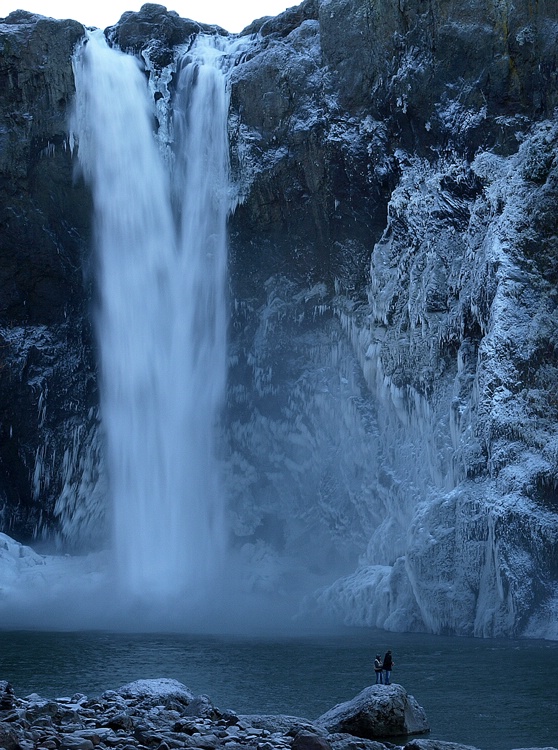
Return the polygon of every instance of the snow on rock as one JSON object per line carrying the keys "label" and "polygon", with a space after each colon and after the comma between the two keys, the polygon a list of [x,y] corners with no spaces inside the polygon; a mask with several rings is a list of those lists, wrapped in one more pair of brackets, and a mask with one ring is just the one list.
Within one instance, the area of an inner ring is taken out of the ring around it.
{"label": "snow on rock", "polygon": [[46,564],[44,558],[36,553],[29,547],[21,544],[0,531],[0,597],[15,584],[17,584],[30,568],[33,572],[39,566],[43,566]]}
{"label": "snow on rock", "polygon": [[[186,702],[185,696],[191,695],[188,689],[171,679],[138,680],[116,691],[108,691],[93,699],[78,693],[69,698],[46,699],[34,694],[22,699],[15,695],[10,684],[0,681],[0,740],[5,750],[15,750],[35,744],[41,747],[55,746],[64,750],[97,750],[160,747],[202,748],[206,750],[222,750],[233,748],[249,750],[287,750],[291,747],[301,750],[348,750],[356,746],[362,750],[387,750],[393,744],[367,741],[348,734],[329,734],[324,726],[301,718],[279,715],[240,716],[230,710],[224,711],[214,707],[210,716],[204,711],[210,700]],[[411,715],[409,711],[412,701],[399,686],[384,689],[384,696],[377,695],[375,701],[383,715],[387,736],[394,736],[389,730],[400,726],[411,727]],[[406,723],[401,724],[400,709],[404,700],[409,714]],[[390,705],[392,709],[392,718],[387,717]]]}
{"label": "snow on rock", "polygon": [[467,745],[463,745],[459,743],[449,742],[440,740],[420,739],[414,739],[405,745],[405,750],[478,750],[477,748]]}
{"label": "snow on rock", "polygon": [[[538,224],[549,221],[547,203],[556,192],[557,123],[547,121],[533,128],[514,155],[506,158],[480,153],[472,165],[445,158],[434,164],[399,154],[403,174],[388,206],[388,228],[372,253],[368,316],[342,313],[345,327],[358,353],[369,388],[377,398],[380,440],[398,493],[391,491],[392,517],[401,519],[404,531],[385,525],[381,532],[389,547],[401,551],[399,565],[382,558],[379,532],[373,534],[358,572],[316,595],[330,609],[345,610],[344,621],[406,629],[421,626],[433,632],[473,633],[482,636],[519,634],[526,627],[528,613],[551,610],[557,570],[551,554],[558,536],[554,489],[558,475],[556,405],[550,381],[557,376],[558,311],[552,291],[552,239],[538,234]],[[370,575],[370,564],[393,564],[390,574]],[[551,633],[536,617],[526,632]],[[406,591],[406,613],[401,618],[400,599]]]}
{"label": "snow on rock", "polygon": [[395,684],[389,685],[375,685],[367,687],[353,699],[335,706],[317,719],[316,723],[324,727],[330,733],[348,733],[355,736],[370,739],[425,733],[430,730],[425,713],[413,696],[409,695],[402,686]]}
{"label": "snow on rock", "polygon": [[[243,199],[231,221],[235,313],[232,324],[229,459],[233,531],[259,559],[266,560],[266,586],[279,588],[296,560],[323,574],[304,605],[356,625],[490,636],[554,631],[542,623],[555,610],[558,461],[557,399],[558,351],[556,204],[558,200],[556,86],[539,62],[553,58],[558,27],[553,10],[531,18],[529,5],[521,2],[506,22],[518,48],[512,52],[501,32],[501,3],[487,4],[488,23],[479,26],[477,3],[454,5],[430,22],[415,0],[398,9],[373,10],[354,0],[325,0],[301,5],[298,29],[277,19],[270,34],[259,36],[233,73],[231,107],[233,166]],[[308,308],[294,302],[318,280],[326,287],[311,323]],[[325,563],[318,550],[333,549]],[[517,78],[507,75],[513,57]]]}
{"label": "snow on rock", "polygon": [[195,698],[194,694],[185,686],[176,680],[167,678],[160,678],[156,679],[140,679],[124,685],[117,689],[117,693],[126,699],[130,699],[134,698],[156,702],[169,700],[169,699],[183,703],[187,705]]}

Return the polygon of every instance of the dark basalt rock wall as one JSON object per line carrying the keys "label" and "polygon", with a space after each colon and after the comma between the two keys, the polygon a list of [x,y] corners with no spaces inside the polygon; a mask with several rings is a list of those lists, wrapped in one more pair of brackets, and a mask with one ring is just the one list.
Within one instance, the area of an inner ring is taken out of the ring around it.
{"label": "dark basalt rock wall", "polygon": [[0,494],[0,516],[3,529],[28,540],[53,524],[54,507],[64,485],[64,454],[71,451],[73,430],[84,430],[89,410],[96,406],[95,368],[91,350],[89,256],[91,209],[88,193],[76,182],[68,134],[68,118],[74,90],[71,56],[85,29],[76,21],[56,21],[17,10],[0,23]]}
{"label": "dark basalt rock wall", "polygon": [[[370,246],[385,228],[387,201],[398,176],[397,149],[434,160],[435,154],[454,149],[469,159],[482,147],[505,155],[517,151],[516,133],[533,121],[550,117],[557,105],[556,14],[547,4],[484,2],[361,2],[357,0],[309,0],[276,18],[258,22],[248,29],[259,34],[245,61],[233,73],[232,104],[237,139],[243,130],[254,168],[248,198],[237,210],[232,221],[233,246],[243,249],[273,240],[274,248],[287,235],[289,246],[305,245],[305,253],[299,253],[299,265],[316,269],[322,279],[325,259],[331,276],[339,272],[332,247],[350,237]],[[233,160],[236,155],[233,129]]]}

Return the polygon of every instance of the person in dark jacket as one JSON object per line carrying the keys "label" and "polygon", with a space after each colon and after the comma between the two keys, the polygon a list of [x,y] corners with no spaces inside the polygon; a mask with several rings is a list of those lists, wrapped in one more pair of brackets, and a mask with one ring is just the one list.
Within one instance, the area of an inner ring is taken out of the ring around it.
{"label": "person in dark jacket", "polygon": [[391,650],[388,650],[384,656],[383,665],[384,684],[389,685],[390,683],[391,672],[394,665],[392,654]]}
{"label": "person in dark jacket", "polygon": [[377,654],[374,661],[374,669],[376,677],[376,684],[382,684],[383,665],[380,654]]}

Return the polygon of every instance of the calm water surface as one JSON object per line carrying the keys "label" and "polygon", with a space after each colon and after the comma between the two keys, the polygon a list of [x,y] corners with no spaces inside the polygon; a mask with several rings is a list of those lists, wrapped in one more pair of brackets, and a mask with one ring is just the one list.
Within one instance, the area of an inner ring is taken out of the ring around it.
{"label": "calm water surface", "polygon": [[81,692],[91,697],[135,679],[165,677],[177,679],[197,694],[206,692],[218,707],[232,709],[239,713],[286,713],[313,719],[336,704],[349,699],[374,681],[372,664],[375,653],[393,649],[395,664],[392,679],[405,687],[425,709],[432,729],[429,737],[473,745],[483,750],[558,746],[558,642],[463,639],[370,631],[348,631],[342,635],[283,638],[204,637],[180,634],[122,634],[104,633],[0,632],[0,679],[9,680],[20,697],[35,691],[49,698]]}

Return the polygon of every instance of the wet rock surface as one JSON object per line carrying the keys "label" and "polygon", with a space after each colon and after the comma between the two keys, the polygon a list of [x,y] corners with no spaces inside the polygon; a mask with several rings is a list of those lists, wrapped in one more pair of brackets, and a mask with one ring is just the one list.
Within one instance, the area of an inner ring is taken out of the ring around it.
{"label": "wet rock surface", "polygon": [[[197,748],[201,750],[289,750],[385,750],[386,745],[359,739],[348,734],[329,734],[320,723],[288,716],[240,716],[232,711],[217,709],[207,696],[196,696],[187,688],[173,679],[139,680],[91,700],[79,693],[71,697],[52,700],[33,694],[23,698],[16,698],[9,683],[0,681],[0,743],[7,750],[30,750],[37,747],[46,750],[87,750],[116,748],[122,750]],[[387,699],[406,692],[399,686],[394,685]]]}
{"label": "wet rock surface", "polygon": [[126,52],[140,56],[149,66],[154,65],[158,70],[173,63],[175,47],[182,45],[188,47],[199,33],[213,33],[225,35],[227,32],[219,27],[196,22],[195,20],[181,18],[175,11],[168,10],[165,6],[153,3],[146,3],[136,12],[129,11],[123,14],[118,24],[107,28],[105,33],[111,44]]}
{"label": "wet rock surface", "polygon": [[22,540],[29,540],[47,529],[62,531],[64,523],[54,508],[67,487],[73,498],[84,474],[85,463],[79,468],[81,449],[71,443],[76,430],[92,430],[97,400],[90,318],[91,290],[90,262],[91,208],[90,197],[77,178],[68,136],[69,115],[74,94],[72,53],[84,34],[84,27],[74,20],[57,21],[18,10],[0,21],[0,508],[1,529],[15,533]]}
{"label": "wet rock surface", "polygon": [[[467,746],[453,742],[400,736],[395,730],[403,726],[398,715],[400,701],[411,701],[414,715],[421,712],[422,727],[415,726],[414,733],[427,731],[424,712],[400,685],[392,685],[391,689],[375,686],[368,688],[351,702],[336,707],[314,722],[302,718],[279,715],[242,715],[215,707],[207,695],[196,696],[186,687],[175,680],[162,678],[153,680],[139,680],[91,699],[80,693],[69,697],[50,699],[34,694],[21,698],[14,695],[11,684],[0,680],[0,746],[8,750],[176,750],[183,748],[195,748],[201,750],[364,750],[475,750]],[[370,732],[385,731],[384,740],[363,738],[348,732],[329,732],[326,726],[335,712],[342,711],[346,717],[352,709],[363,717],[363,696],[366,691],[370,716],[378,717],[378,711],[383,712],[383,720]],[[388,718],[390,704],[394,709],[393,719]]]}
{"label": "wet rock surface", "polygon": [[425,733],[430,729],[424,712],[413,697],[408,695],[399,685],[375,685],[366,688],[352,700],[341,704],[319,717],[317,723],[323,726],[331,733],[337,732],[346,733],[366,739],[381,737]]}

